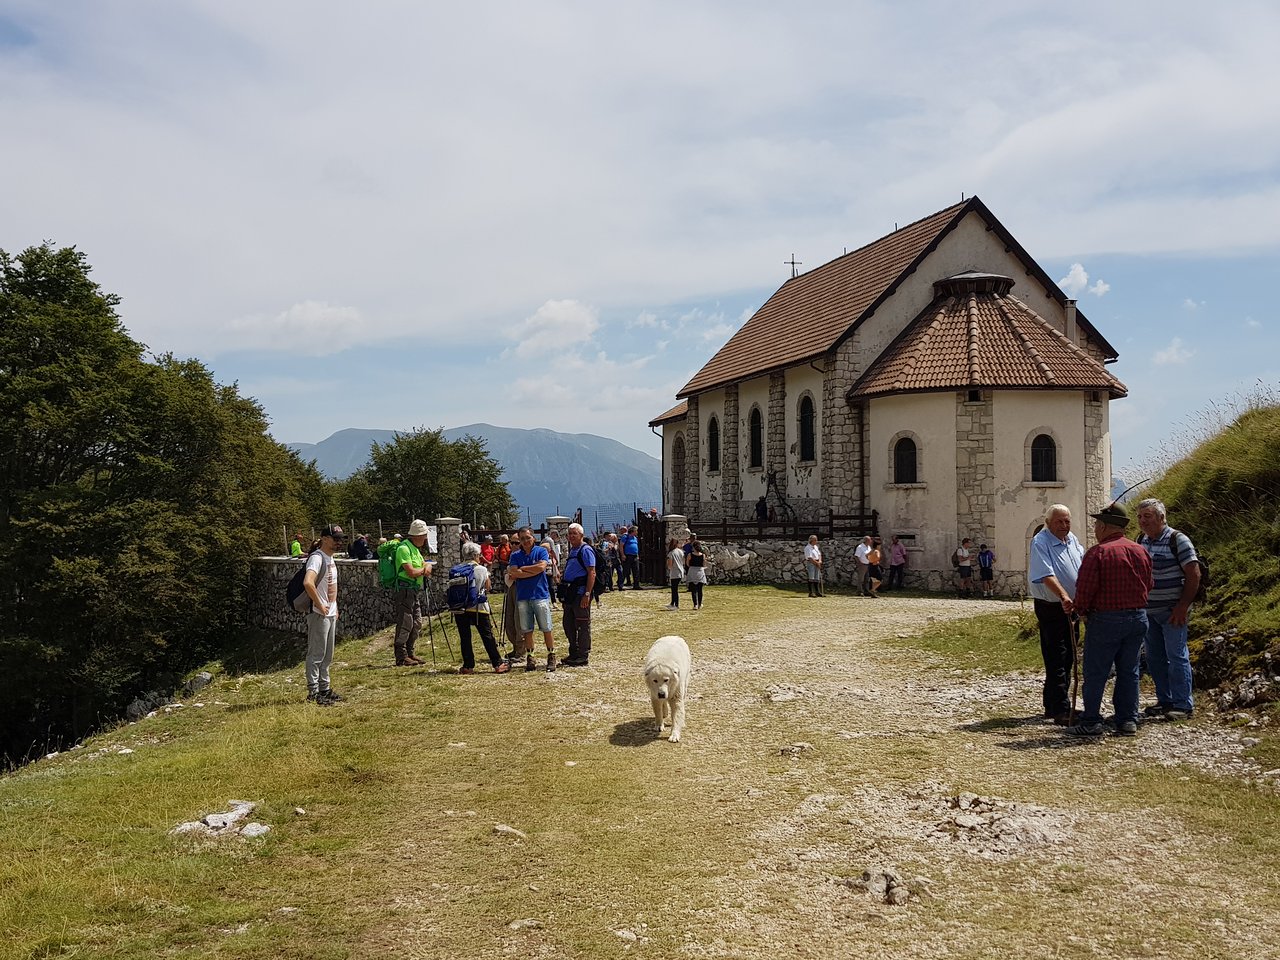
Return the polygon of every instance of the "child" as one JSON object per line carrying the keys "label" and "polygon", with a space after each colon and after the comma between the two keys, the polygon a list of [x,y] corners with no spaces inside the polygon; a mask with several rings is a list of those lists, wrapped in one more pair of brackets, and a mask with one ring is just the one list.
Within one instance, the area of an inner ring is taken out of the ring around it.
{"label": "child", "polygon": [[686,580],[693,605],[693,609],[698,610],[702,607],[704,585],[707,581],[705,564],[706,558],[700,543],[695,538],[691,544],[691,548],[687,558]]}
{"label": "child", "polygon": [[671,601],[667,608],[671,610],[679,609],[679,587],[685,576],[684,552],[678,540],[671,538],[668,543],[668,554],[666,562],[667,574],[671,591]]}
{"label": "child", "polygon": [[994,599],[994,587],[993,566],[996,558],[993,552],[989,550],[986,543],[980,545],[978,560],[982,596],[987,599]]}

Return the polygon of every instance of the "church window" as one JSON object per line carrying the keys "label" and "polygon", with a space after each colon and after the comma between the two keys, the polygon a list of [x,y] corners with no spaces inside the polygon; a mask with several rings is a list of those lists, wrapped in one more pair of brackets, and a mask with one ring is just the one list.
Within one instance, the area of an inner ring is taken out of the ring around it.
{"label": "church window", "polygon": [[893,483],[898,484],[914,484],[918,482],[917,459],[917,448],[914,440],[909,437],[901,437],[894,446]]}
{"label": "church window", "polygon": [[763,433],[763,421],[761,412],[758,407],[753,407],[749,416],[749,468],[763,469],[764,438]]}
{"label": "church window", "polygon": [[804,461],[812,461],[816,460],[815,414],[814,403],[811,396],[806,395],[801,398],[799,406],[799,460]]}
{"label": "church window", "polygon": [[1052,437],[1046,434],[1039,434],[1033,440],[1031,446],[1031,482],[1053,482],[1058,480],[1057,468],[1056,445]]}
{"label": "church window", "polygon": [[708,429],[708,471],[713,473],[720,471],[720,438],[718,418],[714,415],[709,418]]}

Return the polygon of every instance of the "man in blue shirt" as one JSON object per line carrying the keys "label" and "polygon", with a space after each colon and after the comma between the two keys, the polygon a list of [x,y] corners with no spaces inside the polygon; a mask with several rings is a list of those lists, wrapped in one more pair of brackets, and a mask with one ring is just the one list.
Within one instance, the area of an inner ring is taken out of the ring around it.
{"label": "man in blue shirt", "polygon": [[1071,514],[1069,508],[1062,504],[1053,504],[1046,511],[1045,526],[1031,541],[1028,574],[1029,587],[1039,627],[1042,655],[1046,671],[1043,693],[1044,716],[1059,725],[1066,726],[1071,722],[1070,676],[1074,661],[1072,618],[1077,575],[1085,550],[1071,531]]}
{"label": "man in blue shirt", "polygon": [[591,604],[597,573],[597,557],[593,548],[584,541],[584,530],[580,524],[572,523],[568,528],[569,553],[562,572],[563,627],[568,643],[568,656],[563,662],[566,667],[587,666],[591,648]]}
{"label": "man in blue shirt", "polygon": [[628,530],[620,539],[619,546],[622,552],[623,562],[623,571],[620,587],[628,582],[632,585],[633,589],[641,589],[639,566],[639,556],[640,550],[638,538],[638,527],[633,525]]}
{"label": "man in blue shirt", "polygon": [[519,626],[522,636],[522,648],[526,656],[526,671],[536,670],[536,664],[533,654],[533,634],[535,626],[542,631],[547,653],[546,671],[554,673],[556,661],[551,623],[550,594],[546,572],[550,565],[548,550],[536,544],[532,528],[526,526],[520,530],[518,536],[520,548],[512,553],[507,570],[508,580],[515,583]]}

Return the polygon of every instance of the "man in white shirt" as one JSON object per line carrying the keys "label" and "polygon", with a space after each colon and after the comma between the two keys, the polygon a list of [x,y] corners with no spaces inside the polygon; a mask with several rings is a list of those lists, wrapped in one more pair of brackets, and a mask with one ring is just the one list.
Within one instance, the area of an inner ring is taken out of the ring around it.
{"label": "man in white shirt", "polygon": [[329,706],[344,699],[332,689],[330,682],[330,667],[333,658],[338,614],[338,572],[332,555],[345,543],[345,534],[340,526],[332,525],[322,531],[318,548],[307,559],[303,583],[303,587],[311,602],[311,611],[307,614],[308,640],[305,668],[308,691],[307,701],[322,706]]}
{"label": "man in white shirt", "polygon": [[1084,555],[1083,547],[1071,530],[1071,512],[1064,504],[1053,504],[1046,511],[1045,526],[1032,538],[1028,569],[1029,591],[1034,600],[1034,611],[1038,622],[1042,654],[1046,672],[1043,691],[1044,716],[1059,725],[1069,725],[1071,718],[1070,678],[1075,659],[1073,637],[1074,596],[1078,571]]}
{"label": "man in white shirt", "polygon": [[855,559],[858,569],[858,581],[863,595],[870,596],[870,570],[868,558],[872,548],[872,536],[866,535],[855,551]]}
{"label": "man in white shirt", "polygon": [[811,535],[804,550],[805,563],[810,597],[823,597],[822,586],[822,571],[823,559],[816,535]]}

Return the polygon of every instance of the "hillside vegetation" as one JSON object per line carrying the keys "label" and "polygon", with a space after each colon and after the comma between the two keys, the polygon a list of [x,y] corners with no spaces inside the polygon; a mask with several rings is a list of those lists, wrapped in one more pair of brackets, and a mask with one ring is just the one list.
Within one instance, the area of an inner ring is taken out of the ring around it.
{"label": "hillside vegetation", "polygon": [[[1208,687],[1260,670],[1269,676],[1280,671],[1280,406],[1274,404],[1247,411],[1170,467],[1159,480],[1141,494],[1160,498],[1167,506],[1170,525],[1189,534],[1212,567],[1212,584],[1205,602],[1191,619],[1192,650],[1198,685]],[[1212,638],[1232,632],[1223,642]]]}

